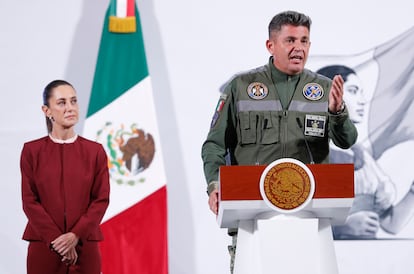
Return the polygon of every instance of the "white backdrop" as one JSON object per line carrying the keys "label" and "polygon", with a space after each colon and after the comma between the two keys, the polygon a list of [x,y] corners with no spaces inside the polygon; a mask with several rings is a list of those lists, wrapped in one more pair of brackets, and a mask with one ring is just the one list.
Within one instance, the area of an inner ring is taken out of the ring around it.
{"label": "white backdrop", "polygon": [[[143,28],[150,73],[153,78],[155,97],[167,175],[169,207],[169,258],[171,274],[197,274],[228,273],[227,245],[230,241],[225,231],[217,227],[214,216],[208,210],[200,152],[218,97],[218,88],[234,73],[265,64],[268,56],[265,46],[268,22],[275,13],[288,9],[298,10],[311,16],[313,21],[311,33],[311,55],[354,54],[370,49],[402,33],[414,25],[413,4],[407,0],[381,1],[351,1],[330,3],[326,1],[257,1],[181,0],[171,1],[155,0],[151,2],[140,0],[138,4]],[[72,82],[77,89],[84,118],[89,97],[104,16],[109,1],[95,0],[67,0],[9,1],[1,0],[0,5],[1,14],[0,61],[0,88],[3,100],[0,110],[0,144],[2,180],[0,184],[0,274],[19,274],[25,271],[26,244],[20,239],[26,220],[21,210],[19,159],[22,142],[45,135],[44,119],[40,110],[42,89],[51,79],[62,78]],[[414,244],[410,241],[362,241],[356,242],[336,242],[341,274],[354,273],[410,273],[414,266],[411,256],[414,252]],[[395,153],[383,162],[391,172],[401,154]],[[83,120],[77,128],[81,134]]]}

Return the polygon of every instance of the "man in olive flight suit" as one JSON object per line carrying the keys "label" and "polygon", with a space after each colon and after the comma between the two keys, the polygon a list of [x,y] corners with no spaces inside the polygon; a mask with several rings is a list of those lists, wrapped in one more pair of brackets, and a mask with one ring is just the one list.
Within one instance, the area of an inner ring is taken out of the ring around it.
{"label": "man in olive flight suit", "polygon": [[[306,15],[292,11],[286,11],[278,14],[272,19],[268,27],[269,35],[266,46],[271,55],[268,64],[248,72],[234,76],[227,84],[218,101],[207,138],[202,147],[202,155],[209,199],[209,206],[214,214],[218,214],[218,168],[223,165],[266,165],[280,158],[293,158],[306,163],[329,163],[329,143],[331,139],[336,146],[345,149],[353,145],[357,138],[357,130],[349,118],[347,109],[343,99],[343,79],[339,74],[331,80],[304,68],[308,55],[310,44],[310,31],[311,19]],[[232,273],[235,252],[237,229],[229,229],[229,234],[233,236],[233,246],[229,247],[231,258],[231,271]],[[305,137],[308,143],[310,152],[306,146]]]}

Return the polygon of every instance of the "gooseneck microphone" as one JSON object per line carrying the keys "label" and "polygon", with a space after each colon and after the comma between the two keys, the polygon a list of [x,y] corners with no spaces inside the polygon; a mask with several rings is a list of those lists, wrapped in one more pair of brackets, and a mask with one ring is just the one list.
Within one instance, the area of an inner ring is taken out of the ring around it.
{"label": "gooseneck microphone", "polygon": [[309,146],[308,142],[304,133],[303,128],[301,121],[299,117],[296,117],[296,120],[298,125],[301,130],[303,137],[307,150],[309,156],[310,164],[314,164],[313,156]]}

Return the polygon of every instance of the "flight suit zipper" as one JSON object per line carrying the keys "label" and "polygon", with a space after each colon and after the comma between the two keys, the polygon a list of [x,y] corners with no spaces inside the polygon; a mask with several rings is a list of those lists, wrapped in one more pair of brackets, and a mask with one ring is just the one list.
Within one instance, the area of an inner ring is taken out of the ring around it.
{"label": "flight suit zipper", "polygon": [[259,157],[261,146],[262,139],[262,135],[263,135],[260,129],[259,123],[260,119],[259,120],[259,115],[256,114],[255,119],[256,117],[255,126],[256,126],[255,130],[257,135],[256,138],[257,138],[256,145],[257,146],[255,158],[256,159],[255,164],[256,165],[260,165]]}
{"label": "flight suit zipper", "polygon": [[281,125],[283,128],[283,130],[281,136],[282,140],[281,141],[282,153],[282,157],[286,157],[287,153],[287,148],[288,132],[288,123],[287,119],[288,115],[288,110],[283,110],[282,117],[282,121]]}

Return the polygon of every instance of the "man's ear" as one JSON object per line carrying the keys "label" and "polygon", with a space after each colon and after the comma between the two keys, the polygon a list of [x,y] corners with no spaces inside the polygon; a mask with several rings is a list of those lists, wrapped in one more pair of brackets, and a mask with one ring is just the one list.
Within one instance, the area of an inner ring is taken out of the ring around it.
{"label": "man's ear", "polygon": [[272,40],[266,40],[266,47],[269,53],[273,56],[274,44]]}

